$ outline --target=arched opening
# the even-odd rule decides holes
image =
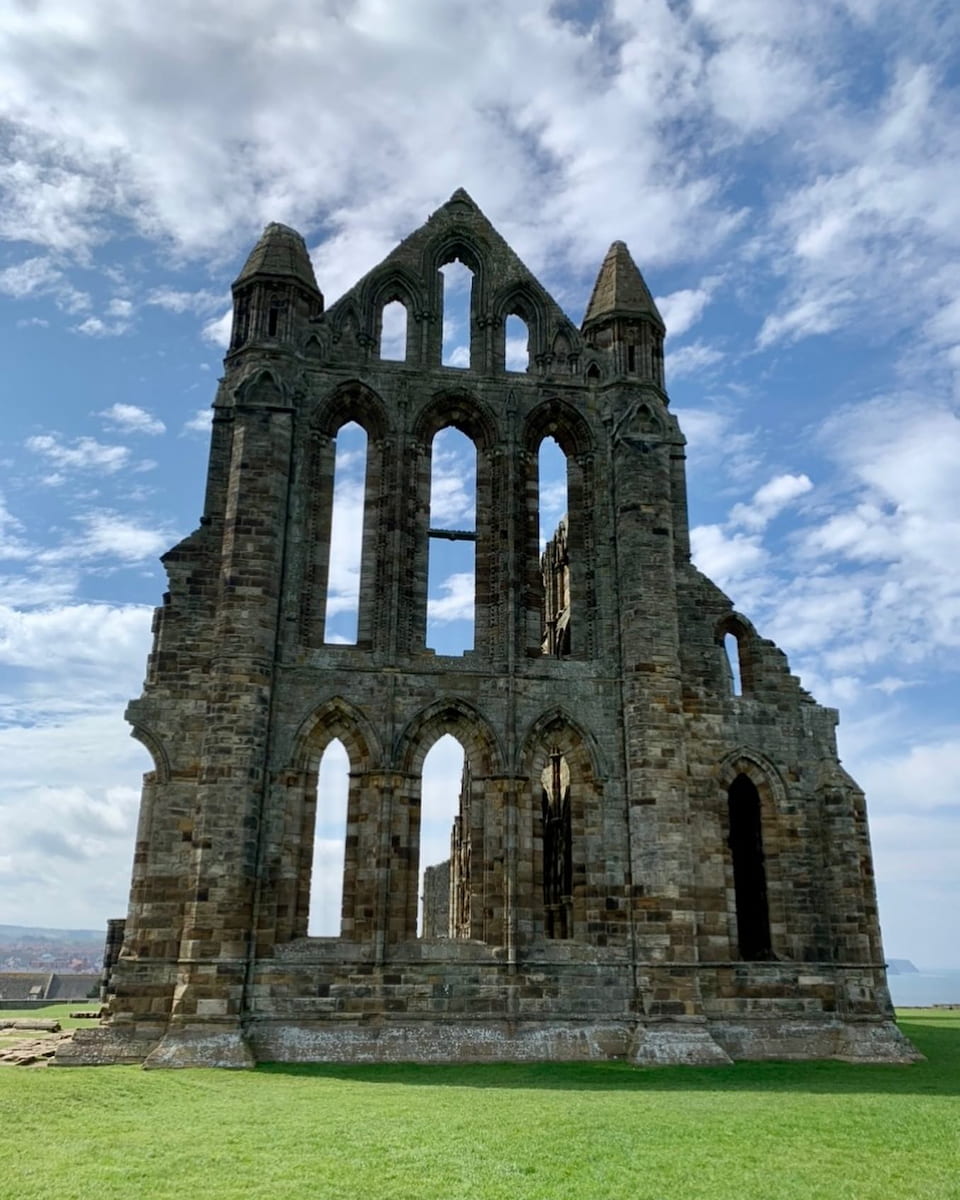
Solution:
[[[600,380],[601,376],[601,370],[596,362],[592,362],[587,368],[585,374],[586,379],[591,382],[596,382]]]
[[[318,772],[316,810],[314,825],[308,918],[308,935],[313,936],[340,936],[342,911],[350,763],[346,750],[340,739],[333,739],[324,751]]]
[[[743,693],[743,685],[741,667],[741,653],[740,640],[737,635],[732,632],[728,632],[724,635],[723,643],[728,665],[732,694],[740,697]]]
[[[734,882],[739,957],[748,961],[772,959],[772,950],[767,885],[762,833],[761,799],[757,788],[747,775],[740,773],[733,781],[728,790],[729,835],[728,842],[731,855]]]
[[[407,355],[407,338],[408,316],[407,309],[403,302],[397,299],[383,306],[381,317],[380,350],[379,355],[382,360],[404,362]]]
[[[522,317],[516,314],[511,314],[506,317],[504,332],[505,342],[505,369],[512,371],[528,371],[530,363],[529,342],[529,327]]]
[[[570,653],[572,622],[570,583],[567,457],[553,437],[547,436],[541,441],[538,458],[538,492],[542,590],[542,629],[541,650],[544,655],[563,658]]]
[[[431,453],[431,481],[428,535],[427,647],[445,655],[460,655],[474,648],[475,629],[476,515],[476,448],[471,439],[452,426],[447,426],[434,436]]]
[[[559,747],[553,747],[549,752],[547,764],[541,772],[542,873],[545,937],[553,939],[564,939],[572,936],[573,864],[572,853],[572,828],[570,794],[570,769],[566,759]]]
[[[420,901],[418,912],[418,935],[425,938],[446,938],[463,935],[464,921],[469,930],[469,816],[469,779],[463,748],[458,740],[450,734],[443,734],[431,748],[424,760],[421,779],[421,796],[418,893]]]
[[[328,643],[353,644],[357,642],[361,566],[363,553],[364,512],[368,439],[364,429],[355,422],[349,422],[340,427],[335,438],[335,457],[328,578],[324,626],[324,640]]]
[[[454,259],[441,267],[440,272],[443,278],[442,289],[442,365],[466,369],[471,366],[471,318],[472,294],[474,274],[460,259]]]

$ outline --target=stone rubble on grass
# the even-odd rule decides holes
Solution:
[[[35,1038],[29,1038],[0,1049],[0,1066],[46,1066],[63,1043],[73,1038],[73,1030],[60,1031],[58,1026],[58,1032]]]
[[[7,1018],[0,1020],[0,1030],[7,1029],[38,1031],[53,1033],[59,1032],[61,1028],[59,1021],[54,1018]]]

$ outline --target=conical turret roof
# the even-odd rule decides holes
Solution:
[[[624,241],[614,241],[603,261],[584,317],[583,329],[599,320],[616,316],[635,317],[645,317],[654,321],[663,329],[663,321],[650,292]]]
[[[251,252],[234,285],[238,285],[257,275],[294,278],[315,291],[319,291],[312,265],[304,240],[298,232],[288,226],[275,222],[268,225]]]

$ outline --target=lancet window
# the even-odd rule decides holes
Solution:
[[[757,788],[748,776],[741,772],[733,781],[728,790],[729,846],[732,862],[736,909],[737,938],[740,957],[745,960],[763,960],[773,957],[762,830],[761,799]]]
[[[557,747],[550,751],[547,764],[542,773],[541,815],[542,825],[544,931],[547,938],[569,938],[572,933],[572,897],[573,887],[571,807],[570,796],[570,771],[566,759]]]
[[[461,654],[474,648],[476,600],[476,473],[477,459],[476,448],[471,439],[457,429],[447,425],[436,434],[432,442],[428,564],[427,646],[444,654]]]

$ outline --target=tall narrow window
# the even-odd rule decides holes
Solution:
[[[381,323],[380,356],[384,361],[406,361],[408,313],[405,306],[400,300],[395,300],[383,306]]]
[[[513,371],[528,371],[530,362],[529,349],[529,329],[525,321],[519,315],[511,314],[505,320],[505,369]]]
[[[462,746],[451,734],[444,734],[433,746],[424,760],[422,776],[421,805],[418,933],[422,938],[450,937],[452,932],[450,897],[451,861],[451,846],[460,810],[460,797],[464,767],[464,754]]]
[[[312,859],[308,932],[312,936],[340,936],[341,928],[349,772],[349,761],[344,745],[335,738],[327,747],[321,760],[317,784],[317,800]]]
[[[365,431],[353,421],[342,426],[337,433],[330,552],[324,634],[327,643],[355,644],[357,639],[359,596],[364,520],[364,501],[367,453],[367,437]]]
[[[476,489],[476,449],[471,440],[454,428],[448,427],[436,433],[432,446],[427,609],[427,646],[441,654],[460,655],[473,648],[475,627]]]
[[[762,834],[761,801],[757,789],[749,777],[740,773],[728,789],[729,841],[733,869],[739,953],[742,959],[752,961],[773,958]]]
[[[460,260],[454,260],[440,268],[443,279],[443,306],[442,365],[465,368],[471,367],[471,310],[473,274]]]
[[[740,640],[733,632],[729,632],[724,635],[724,646],[730,674],[732,691],[733,696],[742,696],[743,688],[741,668]]]
[[[547,765],[541,775],[542,844],[543,848],[543,893],[545,920],[545,936],[549,938],[569,938],[572,934],[571,922],[572,906],[572,834],[570,800],[570,773],[568,764],[561,751],[556,748],[550,752]]]
[[[541,553],[541,572],[543,587],[542,620],[543,627],[541,649],[546,656],[563,657],[570,653],[572,632],[570,590],[570,566],[568,554],[568,516],[567,459],[557,442],[551,437],[545,437],[541,443],[539,455],[539,530]]]

